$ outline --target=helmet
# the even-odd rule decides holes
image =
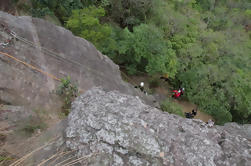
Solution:
[[[181,90],[178,90],[178,93],[181,93]]]
[[[186,90],[184,89],[186,88],[182,88],[182,91]]]
[[[144,82],[141,82],[140,85],[142,88],[144,86]]]

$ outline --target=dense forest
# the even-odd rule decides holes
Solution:
[[[28,2],[21,2],[14,0],[20,10],[25,11],[35,17],[43,17],[50,16],[58,20],[61,25],[71,30],[74,34],[84,38],[90,41],[104,54],[110,57],[113,61],[121,66],[125,67],[128,74],[134,75],[140,73],[146,73],[150,76],[165,74],[169,74],[169,80],[173,87],[185,87],[186,91],[185,96],[187,100],[196,104],[202,109],[214,117],[218,124],[223,124],[227,122],[234,121],[240,123],[251,123],[251,0],[32,0]]]

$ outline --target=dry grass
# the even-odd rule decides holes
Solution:
[[[58,155],[51,163],[48,163],[48,166],[50,165],[51,166],[55,166],[55,163],[61,158],[62,158],[67,155],[73,152],[75,152],[75,150],[73,151],[63,152],[63,153]]]
[[[51,139],[49,142],[44,145],[39,147],[31,152],[27,154],[10,165],[11,166],[17,166],[21,164],[23,162],[28,158],[34,154],[36,152],[51,144],[55,142],[55,140],[59,137],[54,137],[56,138]]]
[[[53,155],[46,159],[45,159],[38,164],[37,166],[71,166],[84,161],[91,158],[95,156],[99,153],[95,152],[90,154],[79,158],[72,154],[73,153],[77,150],[72,150],[70,151],[59,151],[57,152]],[[45,144],[37,148],[31,152],[27,154],[21,158],[17,160],[8,166],[20,166],[29,158],[37,152],[50,145],[54,143],[58,138],[59,137],[54,137],[54,138],[50,140]],[[63,160],[58,163],[56,162],[61,159],[61,160]],[[69,155],[71,156],[66,156]],[[1,161],[0,164],[1,166]]]
[[[98,154],[97,152],[93,153],[92,153],[88,155],[82,157],[74,160],[63,165],[61,166],[71,166],[80,162],[84,160],[86,160]]]
[[[13,156],[7,152],[3,150],[3,152],[1,149],[0,154],[0,165],[3,166],[9,166],[9,164],[10,164],[13,159],[14,161],[14,156]]]

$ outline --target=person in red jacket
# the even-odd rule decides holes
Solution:
[[[179,90],[173,90],[173,94],[174,93],[172,97],[176,98],[176,99],[180,97],[181,95],[181,91]]]

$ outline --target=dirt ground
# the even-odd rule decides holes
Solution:
[[[160,80],[159,82],[159,86],[153,90],[153,95],[157,95],[160,97],[156,99],[159,101],[157,102],[162,102],[165,98],[172,95],[172,90],[173,90],[169,84],[163,80]],[[146,88],[148,89],[150,80],[149,77],[143,76],[129,76],[131,77],[127,78],[128,82],[129,82],[134,85],[138,85],[141,83],[139,82],[144,82]],[[190,112],[197,107],[196,105],[187,101],[180,99],[182,100],[173,100],[181,106],[184,113],[186,112]],[[214,118],[201,110],[197,110],[197,115],[193,118],[198,119],[199,119],[205,122],[208,122],[209,119],[213,119]]]

